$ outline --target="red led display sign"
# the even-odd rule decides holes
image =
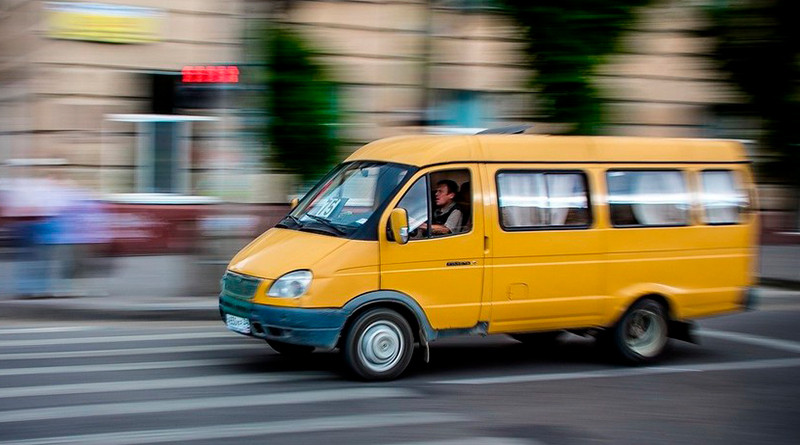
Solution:
[[[182,83],[238,83],[239,79],[239,71],[237,66],[185,66],[182,70]]]

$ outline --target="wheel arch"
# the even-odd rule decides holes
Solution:
[[[422,308],[414,299],[407,295],[396,291],[382,290],[363,294],[349,301],[344,307],[347,317],[337,340],[337,345],[341,346],[342,341],[354,321],[361,314],[369,310],[377,308],[385,308],[393,310],[402,316],[410,325],[416,342],[426,342],[430,339],[435,337],[435,332],[432,328]]]
[[[613,310],[608,326],[612,326],[616,324],[628,310],[632,306],[639,301],[646,299],[651,299],[661,304],[665,310],[665,314],[668,322],[679,320],[681,319],[680,308],[675,299],[676,289],[666,286],[658,284],[646,284],[644,285],[639,285],[628,288],[619,293],[622,297],[617,299],[617,302]]]

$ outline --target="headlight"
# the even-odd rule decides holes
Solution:
[[[288,273],[282,276],[272,284],[268,292],[268,296],[286,298],[292,298],[300,296],[305,293],[312,280],[312,273],[307,270],[301,270]]]

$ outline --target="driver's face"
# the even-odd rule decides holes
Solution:
[[[455,194],[453,193],[448,193],[448,189],[446,185],[439,185],[435,191],[435,202],[438,207],[442,207],[447,205],[454,200]]]

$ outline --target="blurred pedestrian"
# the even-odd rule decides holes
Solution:
[[[57,198],[51,194],[52,188],[47,179],[34,177],[18,172],[5,182],[2,207],[2,217],[6,223],[11,234],[12,261],[14,262],[12,292],[18,296],[24,297],[43,296],[48,290],[47,256],[41,241],[49,229],[48,224],[57,211]]]
[[[47,263],[43,279],[47,294],[55,297],[79,296],[85,293],[85,289],[76,288],[76,280],[79,275],[85,275],[84,269],[91,267],[88,260],[95,254],[96,247],[108,241],[108,233],[105,226],[105,217],[102,206],[99,202],[93,199],[88,191],[63,178],[51,177],[47,183],[54,212],[43,222],[39,240],[41,250]]]

